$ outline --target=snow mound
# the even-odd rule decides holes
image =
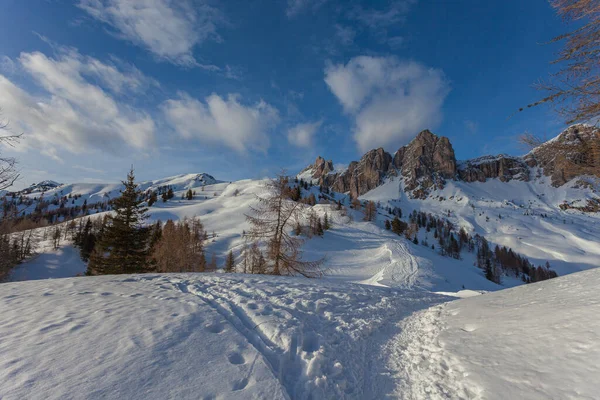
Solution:
[[[401,398],[416,399],[472,398],[481,399],[596,399],[600,390],[600,320],[598,316],[600,312],[600,270],[596,269],[533,284],[447,303],[417,313],[401,323],[402,333],[389,344],[392,365],[405,367],[407,374],[395,394]]]

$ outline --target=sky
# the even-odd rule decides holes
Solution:
[[[543,96],[532,85],[549,77],[556,67],[550,64],[560,48],[546,42],[569,29],[545,0],[390,0],[386,1],[332,0],[0,0],[0,109],[12,132],[24,134],[15,148],[0,148],[1,154],[18,157],[21,176],[17,188],[49,178],[61,182],[113,182],[123,179],[132,164],[140,181],[184,173],[206,172],[223,181],[271,176],[282,168],[296,173],[320,155],[342,165],[379,146],[392,153],[425,128],[451,139],[458,160],[499,153],[523,154],[515,139],[525,131],[550,139],[566,127],[551,108],[541,107],[514,114],[517,109]]]

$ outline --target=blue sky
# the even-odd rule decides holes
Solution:
[[[567,29],[545,0],[461,1],[421,0],[369,1],[301,0],[276,1],[128,0],[0,0],[0,108],[13,131],[25,133],[20,146],[2,151],[19,158],[23,177],[19,187],[41,180],[102,182],[120,180],[133,163],[141,180],[189,172],[207,172],[226,180],[269,176],[282,167],[295,172],[320,155],[342,164],[358,158],[368,149],[381,146],[392,153],[426,127],[450,139],[459,159],[499,153],[521,154],[514,138],[525,131],[548,137],[556,136],[564,126],[550,108],[533,109],[509,118],[516,109],[541,97],[531,85],[553,72],[550,63],[558,49],[553,45],[541,45]]]

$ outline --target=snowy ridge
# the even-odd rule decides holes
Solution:
[[[588,199],[598,199],[594,187],[579,187],[576,179],[558,188],[552,186],[548,177],[529,182],[517,181],[504,182],[494,179],[483,182],[472,182],[448,181],[443,189],[434,190],[427,199],[412,199],[403,191],[403,183],[400,179],[391,177],[382,185],[361,196],[361,200],[369,200],[400,207],[406,215],[414,210],[428,212],[448,219],[459,228],[464,227],[467,232],[484,236],[495,245],[507,246],[538,264],[550,261],[553,268],[561,275],[590,268],[600,267],[600,213],[586,213],[574,210],[563,211],[560,206],[566,202],[585,204]],[[420,233],[420,238],[426,238],[430,243],[435,242],[431,234]]]

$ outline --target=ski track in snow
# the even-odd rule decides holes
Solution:
[[[2,284],[0,308],[3,319],[0,323],[0,398],[166,398],[177,390],[182,398],[378,399],[388,396],[396,386],[396,376],[386,363],[387,355],[381,351],[387,341],[398,333],[398,322],[415,312],[450,299],[433,293],[293,278],[252,277],[214,274],[115,276]],[[214,372],[203,376],[207,368]]]

